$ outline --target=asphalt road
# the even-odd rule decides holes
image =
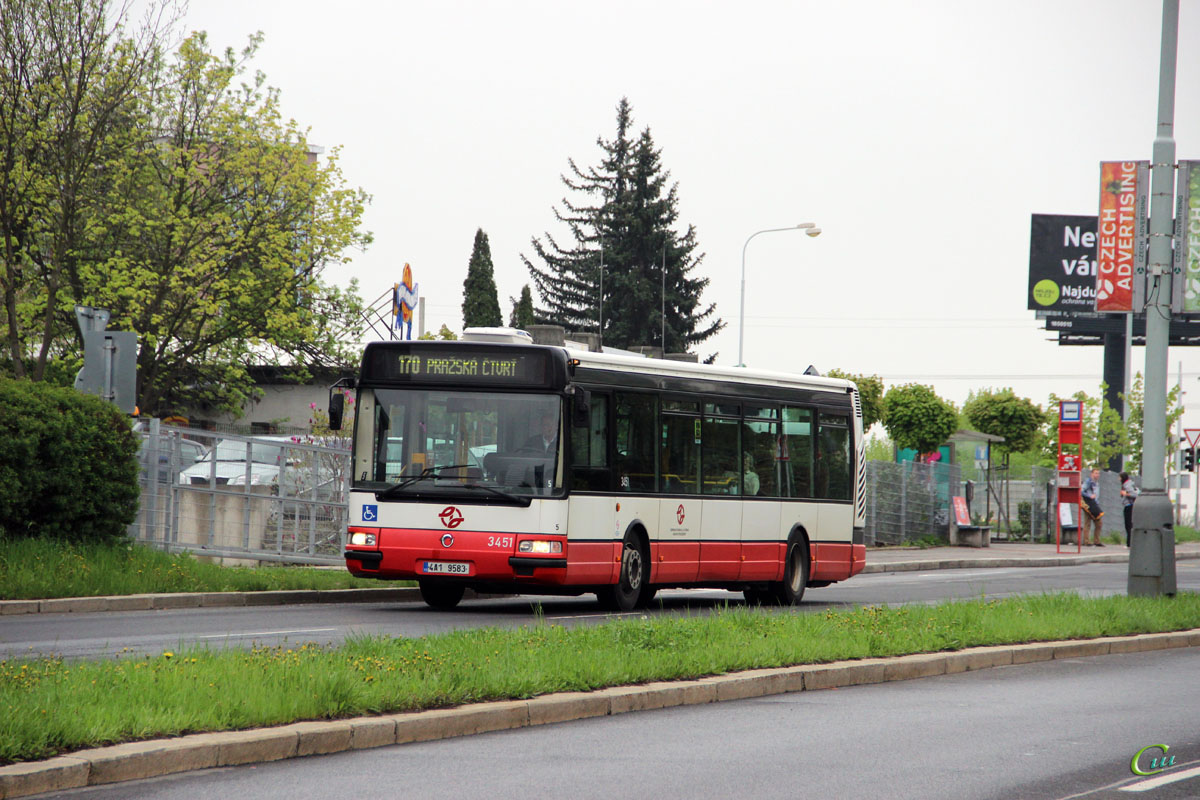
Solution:
[[[215,647],[261,645],[302,642],[337,643],[349,635],[366,634],[413,637],[461,628],[488,626],[512,627],[534,623],[539,609],[545,619],[562,624],[597,624],[615,616],[598,609],[593,596],[574,598],[518,596],[467,601],[453,612],[439,612],[416,603],[328,604],[263,607],[214,608],[121,612],[19,615],[0,617],[0,658],[31,656],[96,657],[160,652],[192,645]],[[999,568],[865,574],[833,586],[809,591],[798,612],[810,612],[872,604],[940,601],[948,598],[1001,597],[1020,593],[1067,590],[1101,594],[1126,592],[1127,568],[1126,564],[1087,564],[1073,567]],[[664,591],[653,609],[636,614],[701,613],[743,603],[741,595],[720,591]],[[1200,560],[1187,560],[1177,564],[1178,589],[1200,591]],[[766,613],[792,613],[775,609]]]
[[[191,800],[210,797],[303,800],[311,798],[450,797],[527,798],[537,796],[584,798],[864,798],[985,800],[1019,798],[1192,798],[1200,796],[1200,777],[1189,773],[1200,761],[1200,739],[1195,711],[1200,707],[1200,648],[1036,663],[916,680],[636,713],[468,737],[242,767],[219,769],[53,795],[94,800]],[[1166,744],[1177,763],[1155,779],[1182,780],[1135,795],[1121,789],[1144,780],[1129,771],[1133,754],[1151,744]]]

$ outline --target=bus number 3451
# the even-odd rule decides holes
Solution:
[[[514,537],[510,536],[489,536],[487,542],[487,547],[511,548],[513,545]]]

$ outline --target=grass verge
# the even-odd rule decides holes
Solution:
[[[248,650],[186,649],[150,657],[84,662],[48,659],[0,661],[0,763],[44,758],[73,750],[147,738],[413,710],[571,690],[579,691],[658,680],[686,679],[741,670],[1018,643],[1188,629],[1200,626],[1200,594],[1182,594],[1174,598],[1084,597],[1067,593],[988,601],[950,602],[932,606],[867,607],[845,612],[775,614],[739,607],[704,616],[622,619],[601,626],[573,628],[542,624],[519,630],[476,629],[414,639],[359,637],[335,649],[306,644]]]
[[[200,561],[187,554],[170,554],[130,542],[99,545],[78,545],[43,539],[0,539],[0,598],[5,600],[161,593],[363,588],[405,585],[354,578],[344,570],[286,566],[244,568],[226,567]]]

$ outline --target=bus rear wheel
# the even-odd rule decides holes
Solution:
[[[623,545],[620,570],[617,585],[605,587],[598,592],[597,596],[602,606],[610,610],[626,612],[645,606],[654,595],[654,591],[649,588],[648,581],[649,556],[640,538],[632,532],[626,535]]]
[[[783,606],[791,606],[799,603],[803,597],[809,571],[809,558],[807,545],[803,538],[796,537],[789,540],[785,564],[783,580],[769,584],[767,595],[773,603]]]
[[[455,608],[463,598],[465,591],[465,585],[458,583],[450,583],[425,580],[420,580],[419,587],[421,597],[428,606],[441,610],[449,610]]]

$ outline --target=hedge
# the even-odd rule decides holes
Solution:
[[[40,536],[75,542],[92,542],[120,538],[135,518],[139,502],[137,444],[129,419],[110,403],[75,390],[39,382],[0,378],[0,535],[8,537]]]

